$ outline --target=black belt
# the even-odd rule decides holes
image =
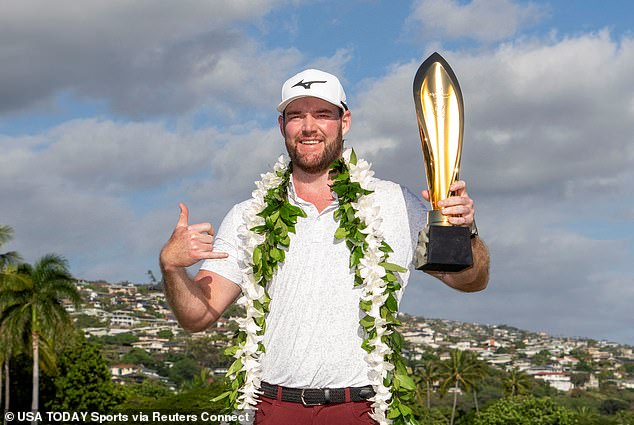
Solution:
[[[320,389],[313,389],[309,388],[305,389],[284,387],[261,382],[261,389],[265,397],[290,402],[300,403],[306,406],[313,406],[325,404],[342,403],[349,401],[358,402],[365,401],[374,396],[373,386],[342,388]],[[349,399],[346,401],[346,394],[349,390]]]

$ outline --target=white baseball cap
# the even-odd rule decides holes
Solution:
[[[348,110],[345,92],[338,78],[331,74],[315,69],[307,69],[297,74],[286,81],[282,88],[282,100],[277,109],[281,114],[290,102],[299,98],[306,97],[316,97],[324,100],[344,110]]]

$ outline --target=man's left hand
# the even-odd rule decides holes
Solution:
[[[442,281],[447,285],[458,290],[465,292],[473,292],[482,290],[486,288],[489,280],[489,266],[490,260],[488,250],[480,237],[472,238],[471,241],[473,257],[473,266],[462,271],[454,273],[440,272],[427,272]],[[469,196],[466,189],[466,183],[463,181],[456,181],[450,187],[450,191],[454,192],[449,198],[439,201],[437,206],[441,208],[442,214],[446,216],[451,224],[461,226],[473,226],[475,210],[473,201]],[[423,190],[422,193],[423,198],[430,201],[429,190]]]
[[[438,202],[438,206],[442,208],[441,213],[448,217],[448,221],[453,225],[470,226],[473,224],[475,211],[474,202],[469,196],[466,189],[466,183],[462,179],[451,184],[450,191],[455,193],[454,195]],[[423,190],[422,195],[425,200],[430,201],[430,195],[428,190]]]

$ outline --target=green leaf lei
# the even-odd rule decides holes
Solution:
[[[335,219],[339,220],[339,226],[335,233],[337,239],[344,240],[350,251],[350,268],[355,274],[354,285],[363,288],[359,306],[366,314],[360,321],[366,336],[361,347],[368,353],[366,360],[374,374],[372,379],[375,392],[372,416],[378,423],[418,424],[411,409],[403,402],[413,400],[415,385],[408,371],[401,353],[403,338],[397,330],[401,323],[397,318],[398,308],[396,293],[401,287],[397,272],[406,272],[404,267],[388,262],[389,253],[394,252],[381,236],[373,233],[374,227],[365,221],[359,206],[362,199],[374,192],[351,178],[351,171],[359,165],[369,170],[369,163],[357,159],[353,150],[332,164],[330,171],[332,182],[331,189],[337,194],[339,207],[334,212]],[[242,410],[255,407],[260,381],[259,357],[265,350],[262,341],[266,326],[266,317],[271,299],[266,287],[285,258],[285,250],[290,244],[289,232],[295,233],[295,226],[299,217],[307,217],[302,209],[289,203],[287,193],[292,171],[292,162],[285,166],[279,160],[273,175],[263,175],[263,181],[268,180],[271,187],[258,183],[258,187],[266,192],[263,198],[264,207],[257,215],[261,224],[249,228],[261,242],[253,247],[249,263],[252,267],[252,275],[246,275],[256,283],[258,292],[242,302],[247,305],[247,318],[242,320],[235,337],[235,344],[224,352],[236,358],[227,373],[232,388],[212,401],[216,401],[227,397],[230,410]]]

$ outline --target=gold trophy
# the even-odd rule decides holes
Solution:
[[[418,246],[416,252],[416,268],[425,271],[437,271],[456,272],[472,266],[471,228],[451,225],[438,207],[438,202],[451,196],[449,186],[459,178],[464,122],[464,108],[462,95],[457,78],[449,65],[440,54],[434,53],[421,64],[414,78],[413,90],[415,106],[419,129],[432,210],[428,212],[427,226],[420,232]]]

